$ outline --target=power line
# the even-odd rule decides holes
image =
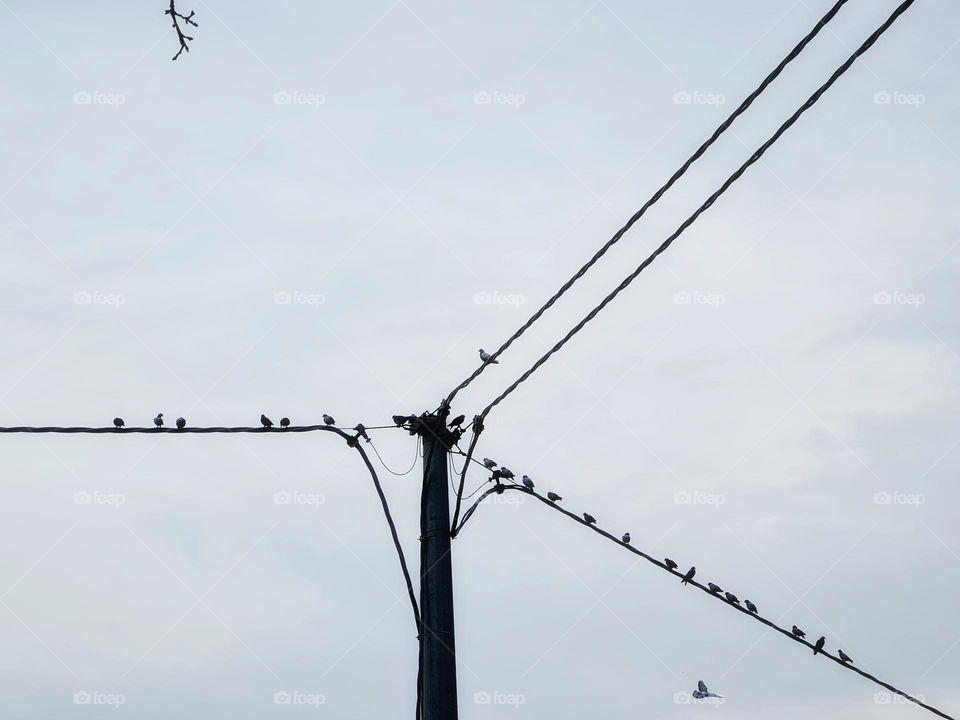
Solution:
[[[779,76],[782,72],[805,48],[836,15],[849,0],[838,0],[813,28],[764,79],[760,84],[727,118],[714,132],[651,197],[606,244],[602,247],[502,345],[491,355],[494,360],[504,352],[538,320],[541,316],[606,254],[623,236],[686,172],[729,128]],[[490,363],[484,363],[448,395],[446,401],[449,406],[457,394],[479,376]]]
[[[348,429],[323,424],[313,425],[290,426],[285,428],[244,426],[232,427],[185,427],[181,429],[173,427],[87,427],[29,426],[0,427],[0,433],[34,433],[38,434],[49,433],[116,434],[118,435],[142,433],[154,434],[231,433],[279,434],[321,431],[338,433],[345,436]]]
[[[612,535],[528,488],[514,484],[507,484],[487,490],[464,515],[457,532],[466,523],[486,497],[493,493],[501,493],[508,490],[519,491],[535,497],[547,506],[574,520],[612,542],[626,549],[679,579],[684,579],[684,573],[669,567],[663,562]],[[953,717],[861,669],[840,659],[822,648],[817,654],[823,655],[846,669],[856,673],[890,691],[947,720],[955,720]],[[722,602],[728,606],[805,646],[813,650],[815,645],[804,639],[797,637],[790,631],[765,618],[738,605],[721,598],[707,587],[690,578],[686,583],[697,588]]]
[[[632,283],[634,279],[662,253],[722,195],[754,164],[761,159],[765,153],[807,110],[811,108],[854,63],[863,54],[874,44],[916,0],[904,0],[893,13],[831,76],[779,129],[690,216],[649,256],[589,313],[531,367],[482,411],[480,417],[485,418],[491,410],[503,400],[559,350],[621,292]]]
[[[418,436],[413,463],[408,470],[404,472],[397,472],[393,470],[386,464],[375,445],[371,440],[369,443],[380,462],[387,471],[396,476],[407,476],[416,466],[417,462],[420,457],[420,442]]]

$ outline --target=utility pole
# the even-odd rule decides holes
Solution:
[[[458,715],[451,548],[448,463],[451,434],[446,425],[446,413],[442,409],[439,415],[423,415],[419,419],[424,452],[421,524],[420,608],[421,614],[421,720],[456,720]]]

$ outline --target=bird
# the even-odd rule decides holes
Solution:
[[[629,532],[626,532],[622,537],[622,542],[626,544],[630,544],[631,540],[631,536]]]
[[[669,558],[665,558],[664,563],[668,569],[674,570],[679,566],[676,562]]]
[[[327,414],[323,414],[323,422],[328,426],[332,426],[336,424],[335,419],[331,416]]]
[[[499,364],[499,362],[481,348],[479,352],[480,357],[483,363],[488,364]]]
[[[273,422],[268,417],[261,413],[260,421],[264,428],[273,428]]]
[[[123,419],[119,417],[117,417],[113,419],[113,425],[118,429],[123,428],[125,423]]]
[[[822,650],[825,644],[825,636],[821,636],[816,642],[814,647],[813,654],[816,655]]]
[[[524,486],[531,490],[533,490],[535,487],[534,483],[531,478],[525,474],[522,477],[522,482]]]
[[[555,492],[549,491],[547,495],[548,500],[555,503],[561,501],[562,497]]]
[[[487,469],[491,469],[495,468],[498,464],[497,462],[489,458],[483,458],[483,464]]]
[[[183,417],[179,417],[176,421],[176,427],[181,430],[185,427],[186,423],[186,421]]]
[[[740,603],[739,599],[733,594],[729,592],[725,592],[725,597],[727,601],[733,604],[739,605]]]
[[[842,649],[838,651],[838,655],[840,659],[843,663],[851,663],[852,659],[843,652]]]
[[[722,588],[715,584],[716,583],[709,582],[708,587],[711,593],[718,594],[722,592]]]
[[[583,513],[583,517],[585,521],[588,525],[595,524],[596,520],[593,516],[588,513]]]
[[[757,606],[752,602],[747,599],[744,601],[748,610],[752,613],[757,614],[758,612]]]
[[[508,468],[504,466],[500,466],[500,471],[503,478],[509,479],[513,479],[515,476],[513,472]]]
[[[704,699],[713,697],[716,698],[723,698],[720,695],[710,692],[705,683],[702,680],[698,682],[698,689],[693,692],[692,696],[697,699]]]
[[[163,413],[158,413],[156,417],[155,417],[153,421],[155,426],[159,429],[163,424]]]
[[[805,638],[805,632],[800,629],[794,624],[792,627],[792,633],[795,637],[800,638]]]
[[[682,584],[685,585],[694,578],[695,574],[696,574],[696,570],[695,566],[692,566],[683,577],[681,581]]]
[[[465,415],[462,414],[455,417],[448,425],[448,427],[456,427],[461,426],[465,419]]]
[[[354,429],[357,433],[357,437],[362,437],[368,442],[372,442],[368,434],[364,425],[361,423],[354,427]]]
[[[282,428],[286,428],[290,426],[290,419],[287,417],[282,417],[280,421],[280,427]]]

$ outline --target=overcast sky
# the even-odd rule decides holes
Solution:
[[[309,425],[328,411],[343,425],[388,423],[392,414],[427,410],[477,366],[477,348],[494,349],[624,222],[832,5],[828,0],[655,3],[612,0],[451,3],[417,0],[329,3],[198,0],[191,52],[170,63],[178,44],[159,0],[137,3],[0,0],[0,280],[0,424],[147,425],[158,411],[196,425],[255,424],[261,412]],[[510,465],[611,531],[756,603],[767,616],[845,650],[860,666],[955,715],[960,713],[960,532],[956,520],[960,432],[960,227],[955,214],[960,165],[960,6],[948,0],[920,1],[734,188],[582,333],[490,415],[477,453]],[[416,676],[415,629],[386,526],[367,473],[354,453],[329,435],[3,436],[0,440],[0,715],[13,718],[332,718],[411,717]],[[453,545],[461,718],[508,718],[836,718],[920,717],[864,680],[679,583],[557,513],[517,498],[483,506]],[[476,414],[627,274],[751,153],[896,6],[896,0],[853,0],[761,100],[591,273],[491,369],[459,396],[453,413]],[[380,471],[412,565],[418,556],[419,469],[399,478]],[[415,439],[388,429],[374,435],[383,460],[400,473],[415,463]],[[700,678],[726,698],[717,709],[684,702]],[[291,693],[296,707],[275,705],[276,693]]]

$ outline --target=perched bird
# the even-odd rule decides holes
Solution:
[[[596,519],[588,513],[583,513],[583,517],[585,521],[588,525],[591,525],[596,523]]]
[[[483,458],[483,465],[488,469],[493,469],[499,464],[493,460],[489,458]]]
[[[448,427],[457,427],[462,425],[465,420],[465,415],[462,414],[455,417],[448,425]]]
[[[508,468],[504,466],[500,466],[500,471],[503,478],[509,479],[513,479],[515,476],[513,472]]]
[[[805,638],[805,632],[800,629],[794,624],[792,628],[792,633],[795,637],[800,638]]]
[[[561,501],[562,497],[555,492],[549,491],[547,495],[548,500],[555,503]]]
[[[626,532],[622,537],[622,542],[626,544],[630,544],[631,540],[631,536],[629,532]]]
[[[692,566],[683,577],[681,581],[682,584],[685,585],[694,578],[695,574],[696,574],[696,570],[695,566]]]
[[[177,429],[181,429],[181,430],[185,427],[186,423],[186,421],[183,417],[179,417],[176,421],[176,425]]]
[[[531,490],[533,490],[535,486],[531,478],[525,474],[522,477],[522,482],[524,486]]]
[[[273,428],[273,422],[268,417],[261,413],[260,421],[264,428]]]
[[[816,641],[814,649],[813,654],[816,655],[822,650],[825,644],[825,636],[822,636]]]
[[[115,428],[119,429],[124,427],[124,421],[121,417],[117,417],[113,419],[113,424]]]
[[[697,699],[704,699],[713,697],[716,698],[723,698],[720,695],[710,692],[705,683],[702,680],[698,682],[698,689],[693,692],[692,696]]]
[[[362,423],[357,425],[354,429],[357,433],[357,437],[362,437],[368,442],[372,442],[366,430],[365,426]]]
[[[727,601],[733,604],[739,605],[740,603],[739,599],[733,594],[729,592],[725,592],[725,597]]]
[[[290,426],[290,419],[287,417],[282,417],[280,421],[280,427],[282,428],[286,428]]]
[[[852,659],[843,652],[842,649],[838,651],[838,655],[840,659],[843,663],[851,663]]]
[[[747,599],[744,601],[748,610],[752,613],[757,614],[758,612],[757,606],[752,602]]]
[[[482,361],[486,364],[499,364],[499,362],[486,352],[482,349],[480,349],[479,354]]]
[[[323,414],[323,419],[324,423],[328,426],[332,426],[336,424],[335,419],[331,416],[327,414]]]
[[[676,562],[669,558],[665,558],[664,563],[667,567],[667,568],[671,570],[675,570],[678,566]]]
[[[714,583],[708,582],[708,587],[711,593],[715,594],[719,594],[723,590],[719,586]]]
[[[163,413],[158,413],[156,417],[155,417],[153,421],[155,426],[158,428],[162,427],[163,423]]]

